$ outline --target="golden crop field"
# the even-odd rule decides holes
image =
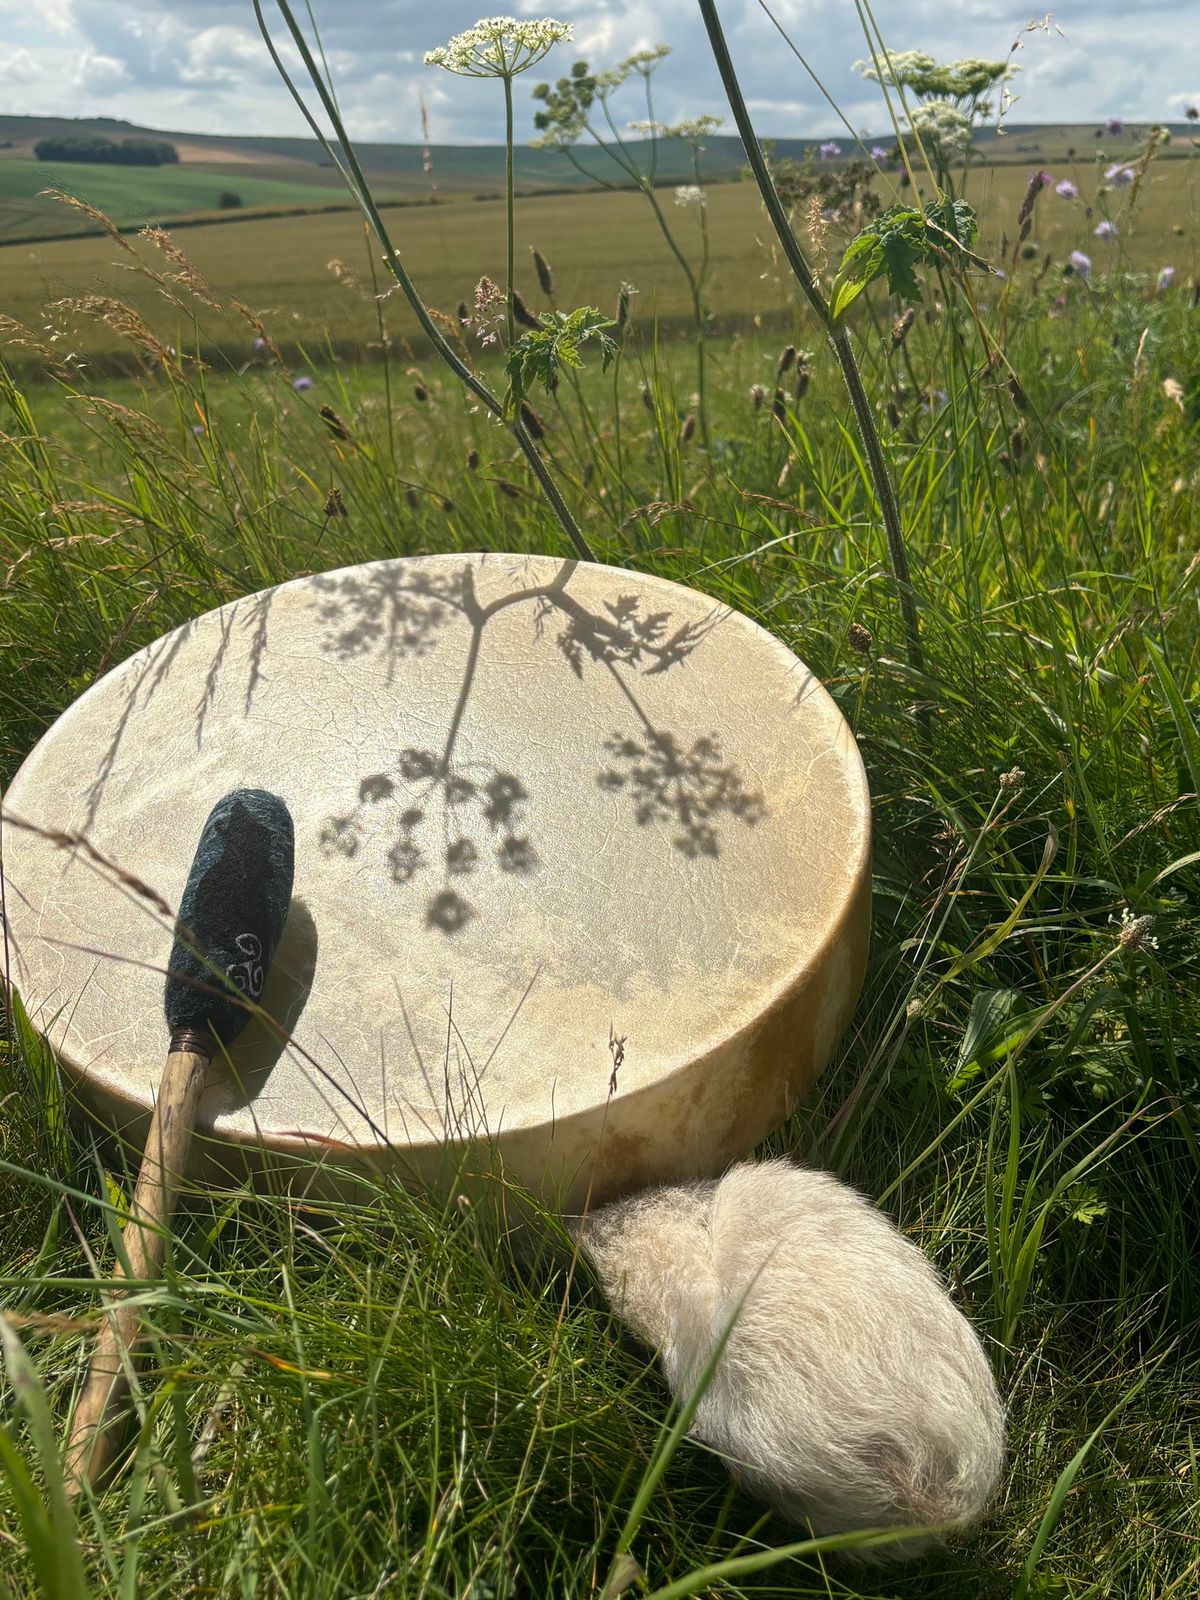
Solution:
[[[316,359],[323,340],[355,347],[379,337],[365,231],[354,213],[273,218],[181,229],[176,238],[224,305],[235,299],[254,309],[281,343],[306,347]],[[613,306],[622,281],[637,287],[636,316],[681,326],[688,312],[686,287],[645,198],[636,192],[597,192],[524,198],[517,203],[518,279],[530,305],[541,305],[528,248],[536,245],[553,265],[558,303]],[[7,315],[37,331],[52,323],[64,330],[59,343],[93,357],[116,357],[123,339],[102,321],[61,305],[90,295],[120,299],[137,309],[163,337],[235,356],[253,337],[243,320],[197,307],[197,329],[186,327],[149,278],[138,273],[135,258],[108,237],[10,245],[0,250],[0,304]],[[1090,255],[1097,281],[1117,266],[1151,274],[1170,263],[1180,282],[1196,275],[1200,236],[1200,163],[1177,158],[1152,165],[1131,209],[1131,190],[1110,192],[1105,199],[1120,230],[1118,241],[1106,244],[1092,235],[1101,214],[1086,205],[1097,189],[1091,163],[1054,171],[1077,182],[1082,199],[1062,200],[1048,187],[1038,199],[1030,243],[1051,254],[1055,272],[1074,248]],[[757,192],[750,183],[725,183],[707,191],[713,265],[707,304],[721,329],[739,329],[786,318],[795,292],[778,266]],[[491,200],[388,210],[394,240],[429,302],[452,315],[484,273],[500,279],[504,260],[504,202]],[[1022,166],[980,167],[971,177],[968,193],[981,217],[980,253],[998,262],[1002,237],[1016,238],[1016,216],[1030,176]],[[685,252],[696,256],[700,248],[699,212],[675,207],[670,189],[658,192],[661,205]],[[835,267],[846,238],[835,230],[817,242],[797,218],[806,249]],[[409,337],[416,328],[398,293],[383,308],[392,335]],[[350,269],[349,278],[329,265],[337,260]]]

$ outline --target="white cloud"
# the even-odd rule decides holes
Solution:
[[[0,0],[0,76],[27,113],[112,115],[178,132],[301,133],[304,127],[279,82],[244,0]],[[921,47],[947,59],[973,54],[1003,57],[1020,37],[1014,121],[1094,121],[1117,113],[1132,121],[1180,117],[1193,98],[1196,57],[1181,49],[1179,0],[1061,0],[1064,33],[1024,33],[1032,9],[1026,0],[891,0],[877,11],[885,39],[897,48]],[[494,86],[447,79],[420,65],[423,52],[476,20],[478,0],[313,0],[348,124],[357,136],[419,142],[418,95],[430,106],[433,138],[447,142],[497,141],[502,133],[502,107]],[[553,53],[541,75],[557,78],[575,58],[607,66],[639,47],[663,41],[673,48],[654,81],[655,115],[667,122],[705,112],[729,115],[694,0],[515,0],[522,14],[554,13],[574,23],[576,42]],[[844,137],[844,128],[755,0],[721,0],[729,45],[760,131],[767,137]],[[774,13],[853,126],[880,134],[888,124],[882,101],[851,69],[866,48],[851,0],[768,0]],[[518,138],[532,137],[531,77],[516,85]],[[620,122],[644,114],[634,83],[614,108]],[[273,22],[274,36],[290,67],[298,63],[285,29]]]
[[[87,51],[79,59],[73,79],[76,88],[103,96],[127,81],[128,76],[124,62],[112,56]]]
[[[41,74],[41,69],[28,50],[21,48],[5,56],[0,56],[0,82],[12,84],[23,85],[37,81]]]

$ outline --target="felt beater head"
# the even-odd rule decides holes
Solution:
[[[279,943],[291,898],[294,861],[294,830],[291,815],[281,798],[261,789],[240,789],[229,792],[213,807],[204,826],[181,902],[165,990],[165,1017],[173,1035],[184,1029],[202,1034],[207,1029],[227,1047],[242,1030],[251,1015],[242,1001],[260,1001],[266,975]]]

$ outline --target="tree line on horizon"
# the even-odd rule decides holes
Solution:
[[[84,162],[133,166],[158,166],[178,163],[178,153],[174,145],[167,141],[138,138],[128,138],[117,141],[101,135],[68,134],[40,139],[34,146],[34,155],[38,160]]]

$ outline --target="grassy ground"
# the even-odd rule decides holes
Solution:
[[[819,1553],[781,1554],[792,1531],[763,1519],[700,1448],[681,1443],[660,1475],[666,1391],[646,1356],[623,1340],[582,1268],[569,1281],[549,1217],[545,1250],[520,1256],[484,1214],[390,1191],[317,1209],[277,1195],[195,1193],[178,1221],[169,1276],[145,1297],[156,1338],[136,1446],[120,1482],[72,1521],[55,1503],[55,1435],[81,1374],[98,1299],[88,1252],[107,1262],[114,1192],[85,1136],[67,1125],[50,1063],[18,1036],[0,1057],[0,1300],[19,1410],[0,1437],[0,1588],[14,1595],[595,1596],[626,1549],[654,1594],[874,1597],[1187,1597],[1200,1579],[1200,1485],[1197,1480],[1198,944],[1200,339],[1182,258],[1176,286],[1161,296],[1119,271],[1084,285],[1026,262],[982,297],[1021,387],[986,365],[969,311],[933,286],[904,343],[894,346],[883,299],[855,333],[901,494],[925,652],[924,672],[908,666],[880,528],[833,364],[816,348],[801,396],[789,371],[772,406],[778,342],[745,327],[711,349],[710,450],[692,426],[692,352],[634,334],[615,373],[540,401],[548,455],[599,558],[688,582],[756,617],[808,661],[840,702],[864,752],[875,806],[875,930],[868,982],[853,1026],[814,1097],[772,1142],[860,1184],[929,1253],[982,1333],[1011,1410],[1004,1486],[986,1523],[910,1569],[880,1574]],[[5,775],[96,674],[185,618],[299,572],[433,549],[564,549],[520,459],[446,381],[405,358],[363,363],[361,320],[306,394],[263,356],[241,374],[150,360],[137,382],[98,387],[87,370],[0,395],[8,467],[0,488],[0,769]],[[316,222],[243,263],[280,324],[295,313],[317,342],[321,314],[290,261],[335,253]],[[641,236],[623,198],[591,201],[594,235],[622,239],[613,277],[637,277]],[[564,301],[597,285],[528,202],[524,234],[558,258]],[[727,280],[740,312],[777,294],[763,254]],[[186,319],[155,291],[142,303],[162,342],[187,349]],[[1121,946],[1125,913],[1156,916],[1153,945]],[[67,294],[96,257],[62,248],[56,271]],[[433,234],[410,236],[421,275],[439,281],[428,251]],[[213,281],[234,289],[234,262],[199,257]],[[1177,247],[1161,233],[1146,243],[1151,263]],[[318,404],[332,405],[350,438],[330,433]],[[465,284],[494,247],[458,265]],[[335,486],[348,515],[324,515]]]
[[[294,352],[332,340],[347,351],[376,336],[377,308],[371,297],[370,267],[361,222],[351,213],[313,217],[287,217],[187,230],[186,250],[224,304],[236,297],[261,315],[278,341]],[[638,315],[677,328],[689,313],[687,288],[642,195],[595,192],[582,195],[536,196],[519,201],[517,223],[523,246],[537,246],[553,264],[561,303],[613,306],[622,281],[638,287]],[[1056,177],[1073,177],[1082,198],[1067,202],[1048,189],[1037,202],[1028,273],[1050,258],[1050,272],[1057,278],[1071,249],[1085,250],[1099,276],[1127,266],[1149,274],[1170,263],[1182,279],[1200,269],[1200,160],[1177,160],[1152,164],[1131,211],[1129,190],[1111,192],[1099,203],[1095,167],[1082,159],[1055,169]],[[41,328],[47,302],[77,300],[83,292],[122,298],[181,346],[198,339],[205,352],[237,362],[246,354],[249,332],[241,319],[199,306],[196,327],[163,321],[159,288],[151,279],[130,271],[130,259],[107,238],[16,245],[0,250],[0,306],[17,321]],[[708,194],[713,263],[707,308],[726,332],[742,330],[764,321],[786,328],[794,295],[781,263],[762,243],[769,233],[757,194],[750,183],[718,184]],[[451,315],[485,272],[498,280],[504,268],[504,203],[488,201],[391,212],[394,235],[434,304]],[[981,249],[998,262],[1005,237],[1012,242],[1030,171],[1020,165],[977,169],[967,187],[981,217]],[[121,334],[102,320],[62,307],[52,316],[62,345],[92,360],[115,361],[124,349]],[[662,200],[684,250],[695,260],[701,248],[696,213],[676,208],[668,190]],[[395,335],[412,339],[416,326],[396,295],[387,308],[387,323]],[[538,287],[526,249],[522,249],[517,272],[531,305]],[[835,266],[848,235],[836,226],[820,242]],[[1092,231],[1104,214],[1121,228],[1118,243],[1103,244]],[[331,261],[346,262],[361,283],[358,287],[330,271]],[[884,200],[893,198],[894,175],[880,183]]]

